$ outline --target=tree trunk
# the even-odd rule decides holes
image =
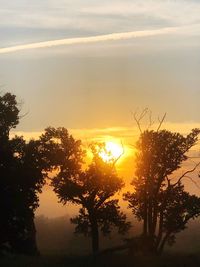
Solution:
[[[148,232],[149,236],[152,236],[152,199],[153,198],[149,197],[148,202]]]
[[[91,212],[93,213],[89,213],[89,216],[91,225],[91,229],[92,243],[92,251],[94,255],[98,253],[99,251],[99,233],[97,220],[95,214],[95,213]]]
[[[147,219],[148,219],[147,214],[147,197],[146,193],[147,195],[146,190],[146,185],[145,185],[144,200],[144,213],[143,228],[143,236],[146,237],[147,237],[147,228],[148,224]]]
[[[157,238],[156,239],[156,250],[158,250],[158,248],[162,239],[163,233],[163,211],[160,211],[159,225]]]
[[[37,246],[36,235],[36,230],[35,226],[34,217],[32,217],[31,219],[30,217],[30,222],[29,235],[26,242],[27,248],[27,253],[33,255],[38,255],[39,253]]]
[[[16,237],[13,240],[12,246],[15,253],[31,255],[39,255],[39,252],[37,248],[36,235],[36,230],[33,216],[30,216],[30,217],[26,219],[26,223],[25,223],[23,231],[20,237],[19,233],[16,233]]]
[[[97,224],[96,224],[92,226],[92,248],[93,254],[96,254],[99,250],[99,235],[98,228]]]
[[[148,211],[148,241],[147,239],[148,243],[148,249],[150,253],[154,253],[155,252],[154,235],[155,234],[153,230],[153,212],[152,197],[149,197],[148,204],[149,204]]]
[[[155,237],[156,231],[156,229],[158,217],[158,206],[157,201],[158,200],[154,199],[153,204],[153,220],[152,231]]]
[[[162,253],[167,240],[169,238],[170,234],[169,232],[167,233],[166,234],[161,243],[159,249],[158,247],[158,251],[157,251],[160,256]]]

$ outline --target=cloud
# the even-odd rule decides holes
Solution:
[[[116,15],[115,22],[116,27],[119,27],[121,21],[120,17],[129,17],[132,27],[136,22],[133,17],[135,15],[139,15],[146,16],[147,19],[152,16],[156,18],[162,18],[174,23],[179,23],[183,24],[196,23],[199,19],[200,5],[199,1],[189,0],[170,0],[166,1],[160,0],[125,0],[121,1],[117,0],[112,0],[108,1],[104,0],[100,1],[82,0],[60,0],[59,2],[55,0],[48,0],[42,1],[36,0],[30,3],[26,1],[18,0],[12,1],[0,0],[1,4],[0,14],[1,20],[1,25],[11,25],[16,27],[16,25],[23,27],[43,27],[60,28],[68,26],[83,27],[96,27],[96,23],[98,19],[97,16],[102,16],[101,24],[104,22],[105,16],[110,15],[108,16]],[[149,25],[150,20],[149,18],[147,25]]]
[[[124,40],[134,38],[146,37],[150,36],[154,36],[171,33],[175,32],[178,28],[176,27],[170,27],[168,28],[164,28],[152,30],[134,31],[130,32],[114,33],[103,35],[94,36],[86,37],[66,38],[66,39],[55,40],[40,42],[21,45],[14,46],[2,48],[0,48],[0,54],[4,54],[9,53],[26,50],[32,49],[45,48],[59,46],[66,45],[85,44],[98,42],[111,41]]]
[[[75,139],[80,139],[86,147],[86,149],[91,142],[100,142],[113,141],[120,144],[123,143],[125,153],[118,163],[117,168],[120,175],[126,177],[126,180],[132,177],[133,173],[134,165],[134,159],[135,151],[134,146],[140,134],[139,129],[135,126],[130,127],[122,127],[100,128],[93,128],[69,129],[70,134],[72,134]],[[162,129],[166,129],[175,132],[179,132],[184,135],[188,135],[193,128],[199,128],[200,123],[196,122],[186,122],[180,123],[164,122]],[[199,142],[197,145],[193,147],[188,155],[192,158],[183,165],[181,170],[193,168],[195,162],[199,159]],[[13,131],[10,137],[14,137],[15,134],[20,136],[24,136],[27,141],[31,138],[37,138],[44,132],[25,132]],[[152,127],[152,129],[157,129],[158,125],[156,122]],[[144,130],[147,124],[145,124],[143,128]],[[193,157],[197,157],[196,159]]]
[[[99,15],[103,16],[108,15],[125,16],[142,15],[147,17],[152,16],[169,21],[169,22],[177,24],[183,24],[198,23],[199,21],[200,4],[199,1],[175,0],[177,1],[171,0],[166,1],[160,0],[156,0],[158,1],[153,0],[145,1],[137,0],[131,1],[133,0],[127,0],[125,1],[107,1],[102,4],[96,4],[88,6],[82,8],[82,12],[88,15]]]
[[[167,27],[196,24],[199,23],[200,2],[193,0],[170,0],[166,1],[160,0],[122,0],[97,1],[87,0],[62,0],[58,1],[54,0],[45,0],[43,1],[35,0],[30,3],[24,0],[18,0],[12,1],[0,0],[1,4],[0,15],[1,22],[0,29],[1,42],[2,46],[15,45],[22,43],[34,42],[59,39],[67,35],[71,38],[77,36],[85,36],[105,34],[115,32],[126,32],[136,30],[157,29],[163,27]]]
[[[83,128],[69,129],[70,134],[72,134],[76,139],[80,139],[84,141],[95,141],[93,140],[102,141],[111,138],[116,138],[120,140],[123,138],[126,139],[135,141],[139,136],[140,133],[136,125],[135,126],[127,127],[122,127],[98,128]],[[200,128],[200,123],[198,122],[173,122],[167,121],[162,124],[162,129],[166,129],[173,132],[179,132],[184,135],[187,135],[192,129],[196,128]],[[22,136],[27,140],[29,140],[32,138],[38,138],[45,131],[17,131],[15,130],[11,132],[11,137],[14,137],[15,135]],[[143,130],[145,129],[149,122],[145,120],[143,125],[141,125]],[[159,123],[155,123],[152,125],[152,129],[157,129]]]

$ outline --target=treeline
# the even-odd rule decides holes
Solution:
[[[116,158],[105,162],[100,155],[103,150],[106,154],[105,144],[92,144],[90,148],[93,156],[90,164],[86,165],[86,153],[80,140],[75,140],[65,128],[56,128],[50,127],[44,130],[43,134],[36,140],[25,141],[21,136],[10,137],[10,132],[18,125],[20,117],[18,104],[15,95],[7,93],[0,97],[0,202],[2,214],[0,222],[0,247],[1,251],[7,250],[14,253],[38,254],[34,216],[35,211],[39,205],[38,193],[42,192],[42,188],[48,178],[60,202],[64,204],[69,203],[80,206],[79,214],[70,220],[75,226],[75,232],[91,236],[93,254],[99,253],[99,233],[101,232],[105,235],[109,235],[114,227],[120,234],[124,234],[131,228],[131,222],[127,221],[126,215],[120,210],[119,201],[116,195],[124,186],[124,180],[118,176],[115,166]],[[143,223],[143,231],[137,238],[129,239],[123,248],[161,254],[166,243],[173,244],[177,233],[185,229],[189,220],[195,218],[200,215],[200,198],[185,191],[182,180],[196,170],[199,164],[175,177],[174,172],[179,169],[188,158],[187,153],[198,141],[199,129],[193,129],[187,136],[160,129],[161,123],[156,130],[147,129],[142,131],[139,123],[144,114],[140,114],[136,121],[141,132],[136,145],[137,152],[135,159],[135,174],[132,181],[132,191],[124,194],[123,198],[127,203],[134,216]]]

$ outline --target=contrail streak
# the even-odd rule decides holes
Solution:
[[[169,27],[171,28],[166,28],[151,30],[136,31],[119,33],[114,33],[103,35],[85,37],[69,38],[57,40],[46,41],[34,43],[20,45],[8,47],[0,48],[0,54],[4,54],[9,53],[26,50],[32,49],[45,48],[59,46],[78,44],[85,44],[98,42],[109,41],[125,40],[127,39],[143,37],[160,35],[170,33],[175,31],[179,28],[177,27]]]

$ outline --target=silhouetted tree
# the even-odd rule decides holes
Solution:
[[[17,100],[16,101],[16,96],[9,93],[7,93],[2,96],[0,96],[0,141],[3,137],[4,138],[8,140],[9,136],[9,133],[11,129],[15,128],[19,121],[19,110]]]
[[[113,199],[113,196],[123,187],[123,183],[122,179],[118,177],[115,169],[114,162],[104,162],[100,156],[97,146],[91,146],[93,157],[92,163],[88,167],[84,166],[83,161],[85,154],[82,150],[80,141],[75,141],[68,133],[65,129],[60,129],[62,130],[55,131],[55,135],[51,136],[58,139],[61,132],[60,144],[61,148],[64,153],[62,163],[57,174],[52,180],[52,184],[57,195],[60,201],[64,204],[71,202],[72,204],[81,205],[79,215],[72,219],[71,218],[72,223],[76,224],[76,232],[79,233],[89,234],[92,238],[92,247],[93,253],[97,253],[99,249],[99,231],[102,231],[105,235],[110,233],[113,226],[117,227],[120,233],[125,233],[131,225],[126,220],[126,216],[120,210],[117,199]],[[68,150],[71,144],[72,149]],[[99,149],[104,149],[100,145]]]
[[[189,220],[200,215],[200,198],[184,191],[184,187],[182,183],[182,179],[187,176],[197,168],[198,164],[192,169],[185,172],[179,177],[174,172],[181,168],[182,163],[188,159],[187,153],[191,147],[195,145],[198,139],[199,129],[193,129],[191,133],[185,137],[179,133],[175,133],[165,130],[156,130],[158,131],[148,130],[142,132],[136,146],[137,150],[136,159],[136,165],[135,176],[132,181],[134,192],[129,192],[124,195],[124,199],[128,201],[133,213],[139,220],[143,222],[143,230],[142,237],[144,249],[149,251],[161,253],[167,241],[170,245],[175,239],[175,234],[179,232],[185,228]]]
[[[19,110],[17,104],[16,97],[10,93],[6,93],[6,94],[0,97],[0,151],[1,149],[0,158],[0,203],[2,218],[0,221],[0,246],[2,247],[7,240],[9,231],[8,229],[9,225],[8,219],[11,218],[13,209],[11,209],[10,204],[11,201],[10,192],[11,172],[12,168],[11,168],[14,159],[13,155],[11,147],[10,149],[9,133],[12,128],[15,128],[18,123],[19,119]]]
[[[26,253],[30,253],[32,254],[37,253],[36,236],[36,232],[34,222],[34,213],[36,209],[39,205],[38,193],[40,193],[45,182],[46,172],[46,165],[40,150],[41,144],[40,140],[33,140],[26,142],[21,138],[17,137],[9,141],[14,144],[13,148],[13,152],[15,164],[13,167],[13,174],[9,177],[11,180],[10,182],[11,188],[8,190],[11,195],[10,210],[12,210],[13,214],[10,219],[10,238],[9,238],[12,249],[16,252]]]
[[[1,248],[7,246],[11,251],[25,253],[37,253],[37,248],[35,238],[34,212],[38,205],[38,195],[44,183],[44,179],[46,175],[45,171],[50,170],[50,163],[44,155],[43,145],[42,140],[32,140],[27,142],[21,137],[15,136],[14,138],[10,138],[9,134],[11,129],[15,128],[19,121],[19,110],[15,95],[7,93],[5,95],[0,97],[0,181],[0,204],[2,215],[0,222],[0,244]]]

